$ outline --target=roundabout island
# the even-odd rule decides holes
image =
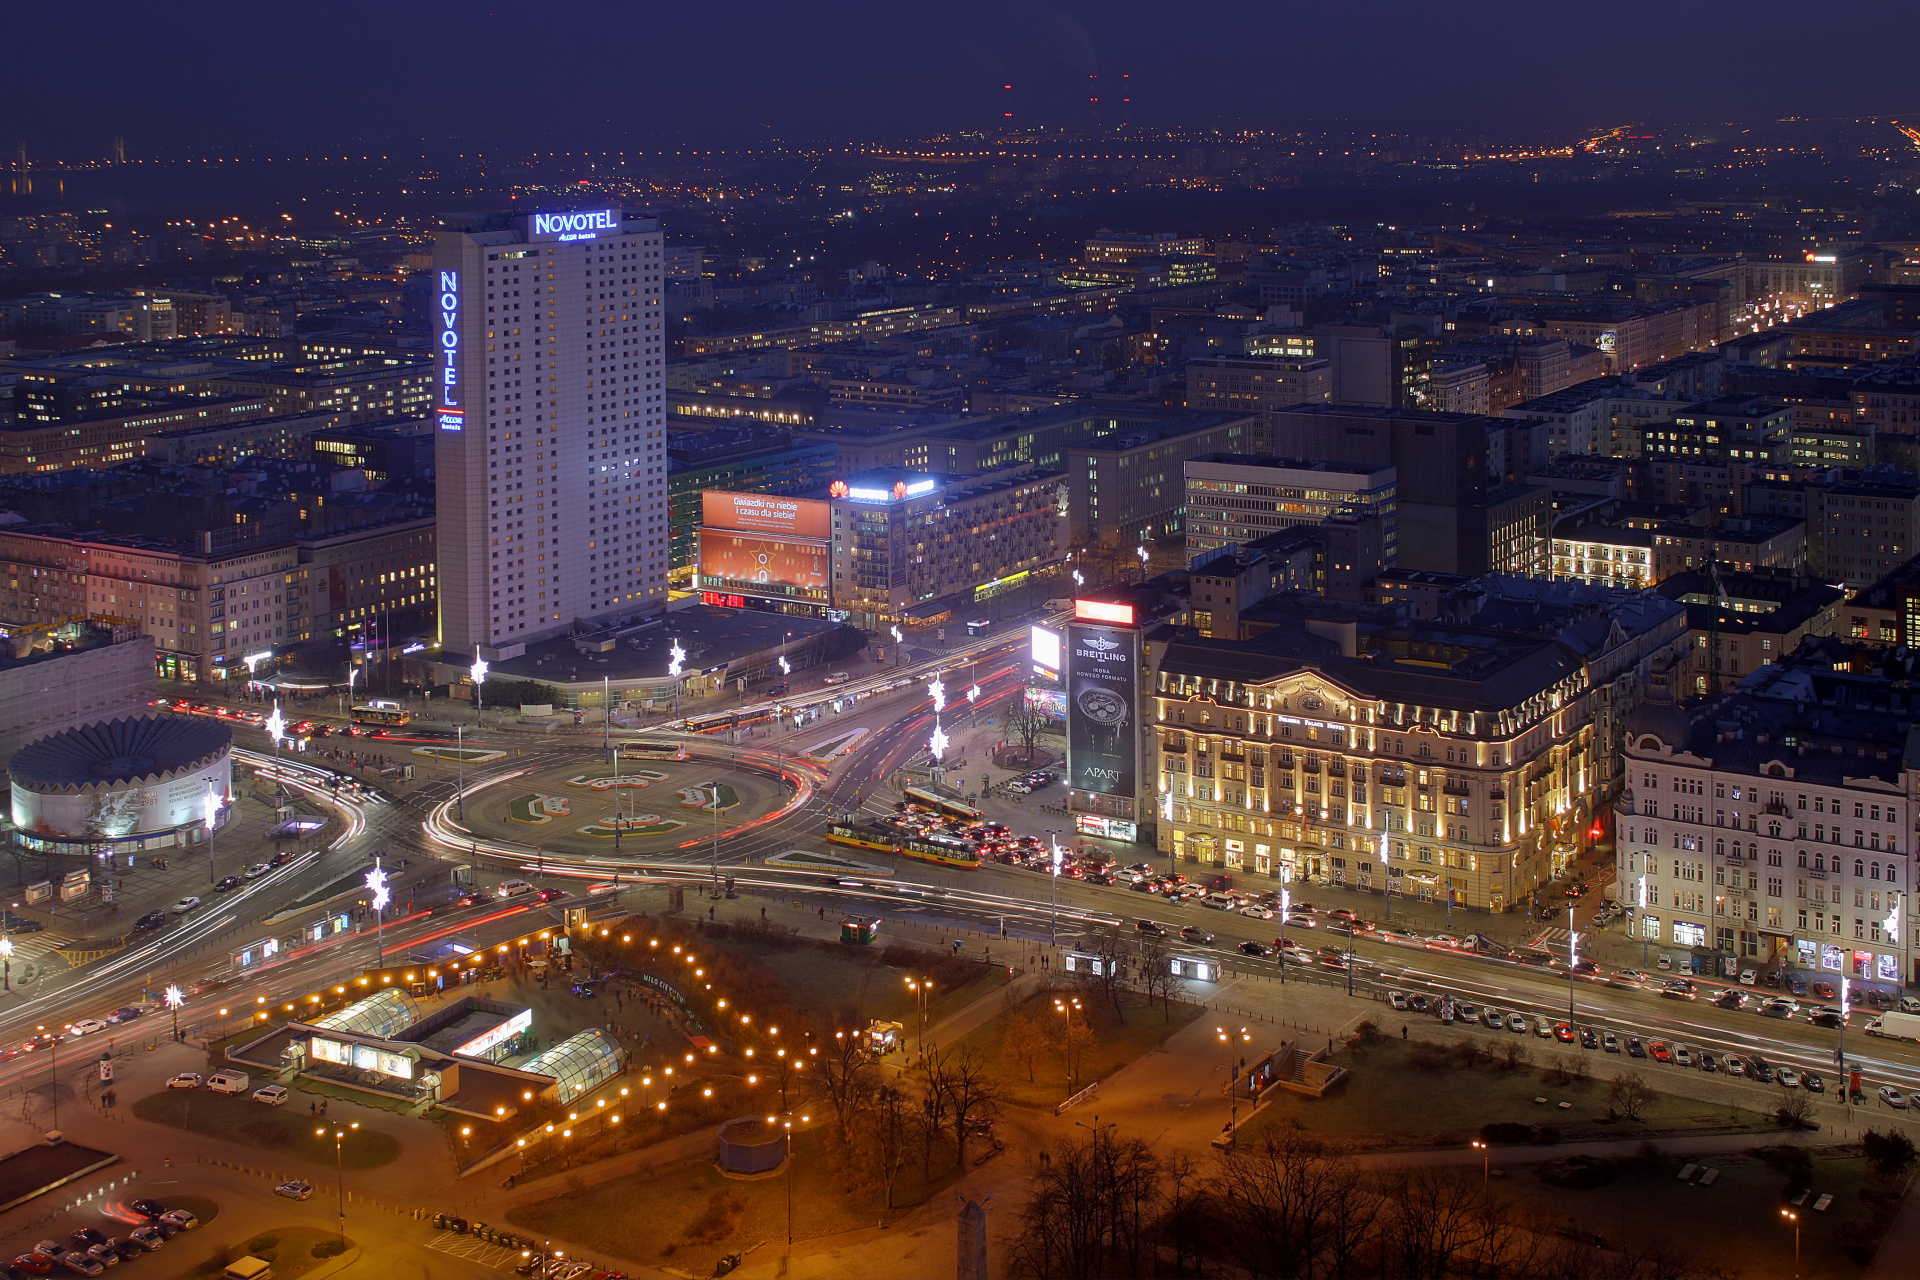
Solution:
[[[576,758],[469,782],[461,806],[448,801],[429,825],[444,844],[474,844],[477,851],[536,850],[547,856],[576,854],[602,862],[613,853],[638,861],[681,858],[711,842],[776,818],[803,803],[819,777],[816,771],[757,751],[732,754],[712,744],[689,743],[681,758],[622,759],[615,765],[598,752],[581,751]]]

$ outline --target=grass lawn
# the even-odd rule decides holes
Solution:
[[[1662,1167],[1641,1172],[1621,1171],[1611,1183],[1586,1190],[1550,1186],[1537,1175],[1545,1166],[1511,1167],[1501,1192],[1549,1218],[1552,1227],[1572,1226],[1585,1235],[1616,1241],[1629,1237],[1672,1235],[1677,1209],[1684,1213],[1686,1244],[1695,1251],[1695,1262],[1727,1275],[1775,1276],[1788,1274],[1794,1233],[1779,1211],[1787,1204],[1786,1175],[1751,1156],[1732,1152],[1701,1157],[1701,1164],[1722,1170],[1713,1186],[1681,1185],[1674,1178],[1686,1147],[1678,1142]],[[1872,1198],[1886,1191],[1851,1147],[1813,1153],[1811,1195],[1801,1210],[1802,1275],[1822,1277],[1856,1277],[1865,1266],[1847,1253],[1849,1245],[1872,1250],[1881,1233],[1861,1192]],[[1836,1198],[1824,1213],[1810,1209],[1818,1195],[1830,1192]]]
[[[1076,1081],[1082,1086],[1106,1078],[1136,1059],[1156,1049],[1204,1012],[1204,1006],[1174,1002],[1170,1021],[1158,1004],[1146,1008],[1141,996],[1124,994],[1125,1020],[1117,1019],[1112,1010],[1085,991],[1078,993],[1096,1035],[1081,1054]],[[1050,1108],[1067,1096],[1068,1082],[1064,1055],[1057,1050],[1040,1054],[1034,1064],[1032,1081],[1028,1079],[1027,1067],[1002,1050],[1008,1013],[1003,1012],[945,1049],[977,1048],[983,1055],[1010,1104]],[[1043,1014],[1050,1031],[1059,1018],[1053,1007],[1053,994],[1043,993],[1029,997],[1020,1007],[1023,1012]]]
[[[1408,1058],[1421,1041],[1382,1040],[1359,1053],[1343,1047],[1330,1060],[1352,1074],[1326,1098],[1315,1099],[1282,1092],[1241,1130],[1249,1138],[1275,1126],[1297,1124],[1302,1130],[1360,1146],[1464,1146],[1489,1122],[1555,1126],[1566,1141],[1633,1137],[1674,1131],[1748,1129],[1761,1134],[1778,1132],[1772,1120],[1751,1111],[1656,1094],[1636,1121],[1606,1121],[1608,1080],[1633,1065],[1626,1059],[1578,1049],[1598,1078],[1558,1085],[1547,1084],[1544,1071],[1531,1067],[1507,1072],[1491,1066],[1417,1069]],[[1557,1056],[1561,1049],[1530,1045],[1537,1058]]]
[[[681,1274],[710,1275],[720,1256],[761,1245],[747,1260],[751,1264],[775,1263],[786,1245],[789,1180],[785,1174],[750,1181],[725,1178],[709,1155],[615,1179],[510,1211],[506,1218],[514,1227],[656,1267],[671,1267]],[[793,1237],[802,1240],[871,1225],[888,1215],[884,1194],[850,1193],[822,1168],[830,1135],[817,1128],[795,1137],[791,1186]],[[925,1199],[953,1175],[936,1176],[931,1186],[922,1180],[919,1165],[910,1162],[894,1192],[894,1205],[905,1207]]]
[[[326,1263],[341,1251],[337,1232],[320,1230],[305,1226],[292,1226],[259,1233],[224,1250],[219,1250],[201,1266],[187,1273],[182,1280],[195,1280],[199,1277],[221,1275],[227,1264],[223,1259],[229,1252],[234,1259],[250,1255],[271,1263],[273,1276],[278,1280],[292,1280]],[[354,1243],[349,1236],[346,1248],[351,1249]],[[324,1256],[315,1256],[315,1248],[321,1249]]]
[[[910,971],[883,964],[880,947],[782,947],[740,937],[704,939],[701,944],[767,966],[779,976],[795,1006],[828,1014],[845,1009],[854,1011],[860,1024],[874,1019],[899,1021],[911,1031],[917,1020],[914,993],[904,985]],[[928,1025],[1005,985],[1006,968],[982,964],[969,982],[948,988],[937,984],[928,1008]],[[743,916],[740,923],[753,923]]]
[[[133,1102],[136,1118],[191,1131],[208,1132],[272,1152],[332,1164],[334,1154],[332,1138],[320,1139],[313,1133],[318,1122],[298,1114],[298,1103],[290,1102],[284,1107],[269,1107],[242,1096],[221,1095],[202,1090],[164,1090]],[[389,1134],[363,1126],[344,1141],[341,1157],[346,1168],[367,1169],[388,1165],[401,1155],[401,1143]]]

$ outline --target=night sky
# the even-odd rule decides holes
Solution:
[[[118,133],[134,156],[247,147],[294,153],[328,143],[463,139],[490,146],[742,145],[757,139],[877,138],[998,124],[1009,81],[1018,125],[1084,125],[1089,72],[1099,72],[1103,123],[1120,122],[1120,73],[1131,74],[1132,120],[1150,126],[1299,128],[1327,122],[1426,133],[1485,133],[1497,139],[1626,122],[1672,123],[1920,111],[1920,7],[1909,0],[1754,0],[1738,5],[1687,0],[1299,3],[1294,0],[1130,0],[1052,7],[1007,0],[931,5],[885,0],[734,0],[678,5],[545,0],[529,3],[127,3],[11,5],[6,21],[11,56],[0,89],[5,132],[48,158],[104,154]]]

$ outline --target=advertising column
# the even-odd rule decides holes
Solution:
[[[1129,841],[1138,837],[1136,816],[1139,664],[1139,633],[1131,626],[1081,620],[1068,626],[1064,674],[1068,724],[1069,808],[1074,811],[1077,831]],[[1079,602],[1078,612],[1082,620],[1104,608],[1115,622],[1131,620],[1131,607]]]

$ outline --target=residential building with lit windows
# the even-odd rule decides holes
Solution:
[[[1753,515],[1727,518],[1709,527],[1686,520],[1664,520],[1652,530],[1655,582],[1678,573],[1719,563],[1738,573],[1774,568],[1797,573],[1805,563],[1806,522],[1782,516]]]
[[[1678,957],[1679,966],[1726,977],[1748,968],[1837,986],[1842,977],[1896,994],[1916,977],[1911,944],[1914,778],[1909,723],[1918,711],[1904,683],[1832,668],[1820,659],[1777,666],[1689,717],[1659,682],[1630,723],[1623,767],[1628,779],[1616,809],[1617,898],[1631,905],[1644,901],[1631,925],[1633,935]]]
[[[1175,862],[1213,869],[1244,883],[1332,884],[1494,912],[1516,907],[1573,860],[1600,796],[1590,666],[1564,643],[1499,630],[1305,611],[1291,623],[1246,640],[1203,637],[1189,628],[1165,628],[1146,636],[1158,657],[1148,713],[1157,762],[1158,844]]]
[[[611,621],[661,612],[666,605],[669,546],[660,224],[617,208],[558,211],[443,215],[435,241],[430,346],[435,355],[436,482],[440,540],[440,641],[446,650],[505,657],[527,642],[563,634],[580,622]]]
[[[1266,415],[1300,404],[1331,402],[1333,385],[1331,362],[1322,357],[1277,355],[1226,355],[1190,360],[1186,367],[1188,408],[1199,410],[1225,411],[1258,416],[1262,424],[1257,440],[1271,440]]]

